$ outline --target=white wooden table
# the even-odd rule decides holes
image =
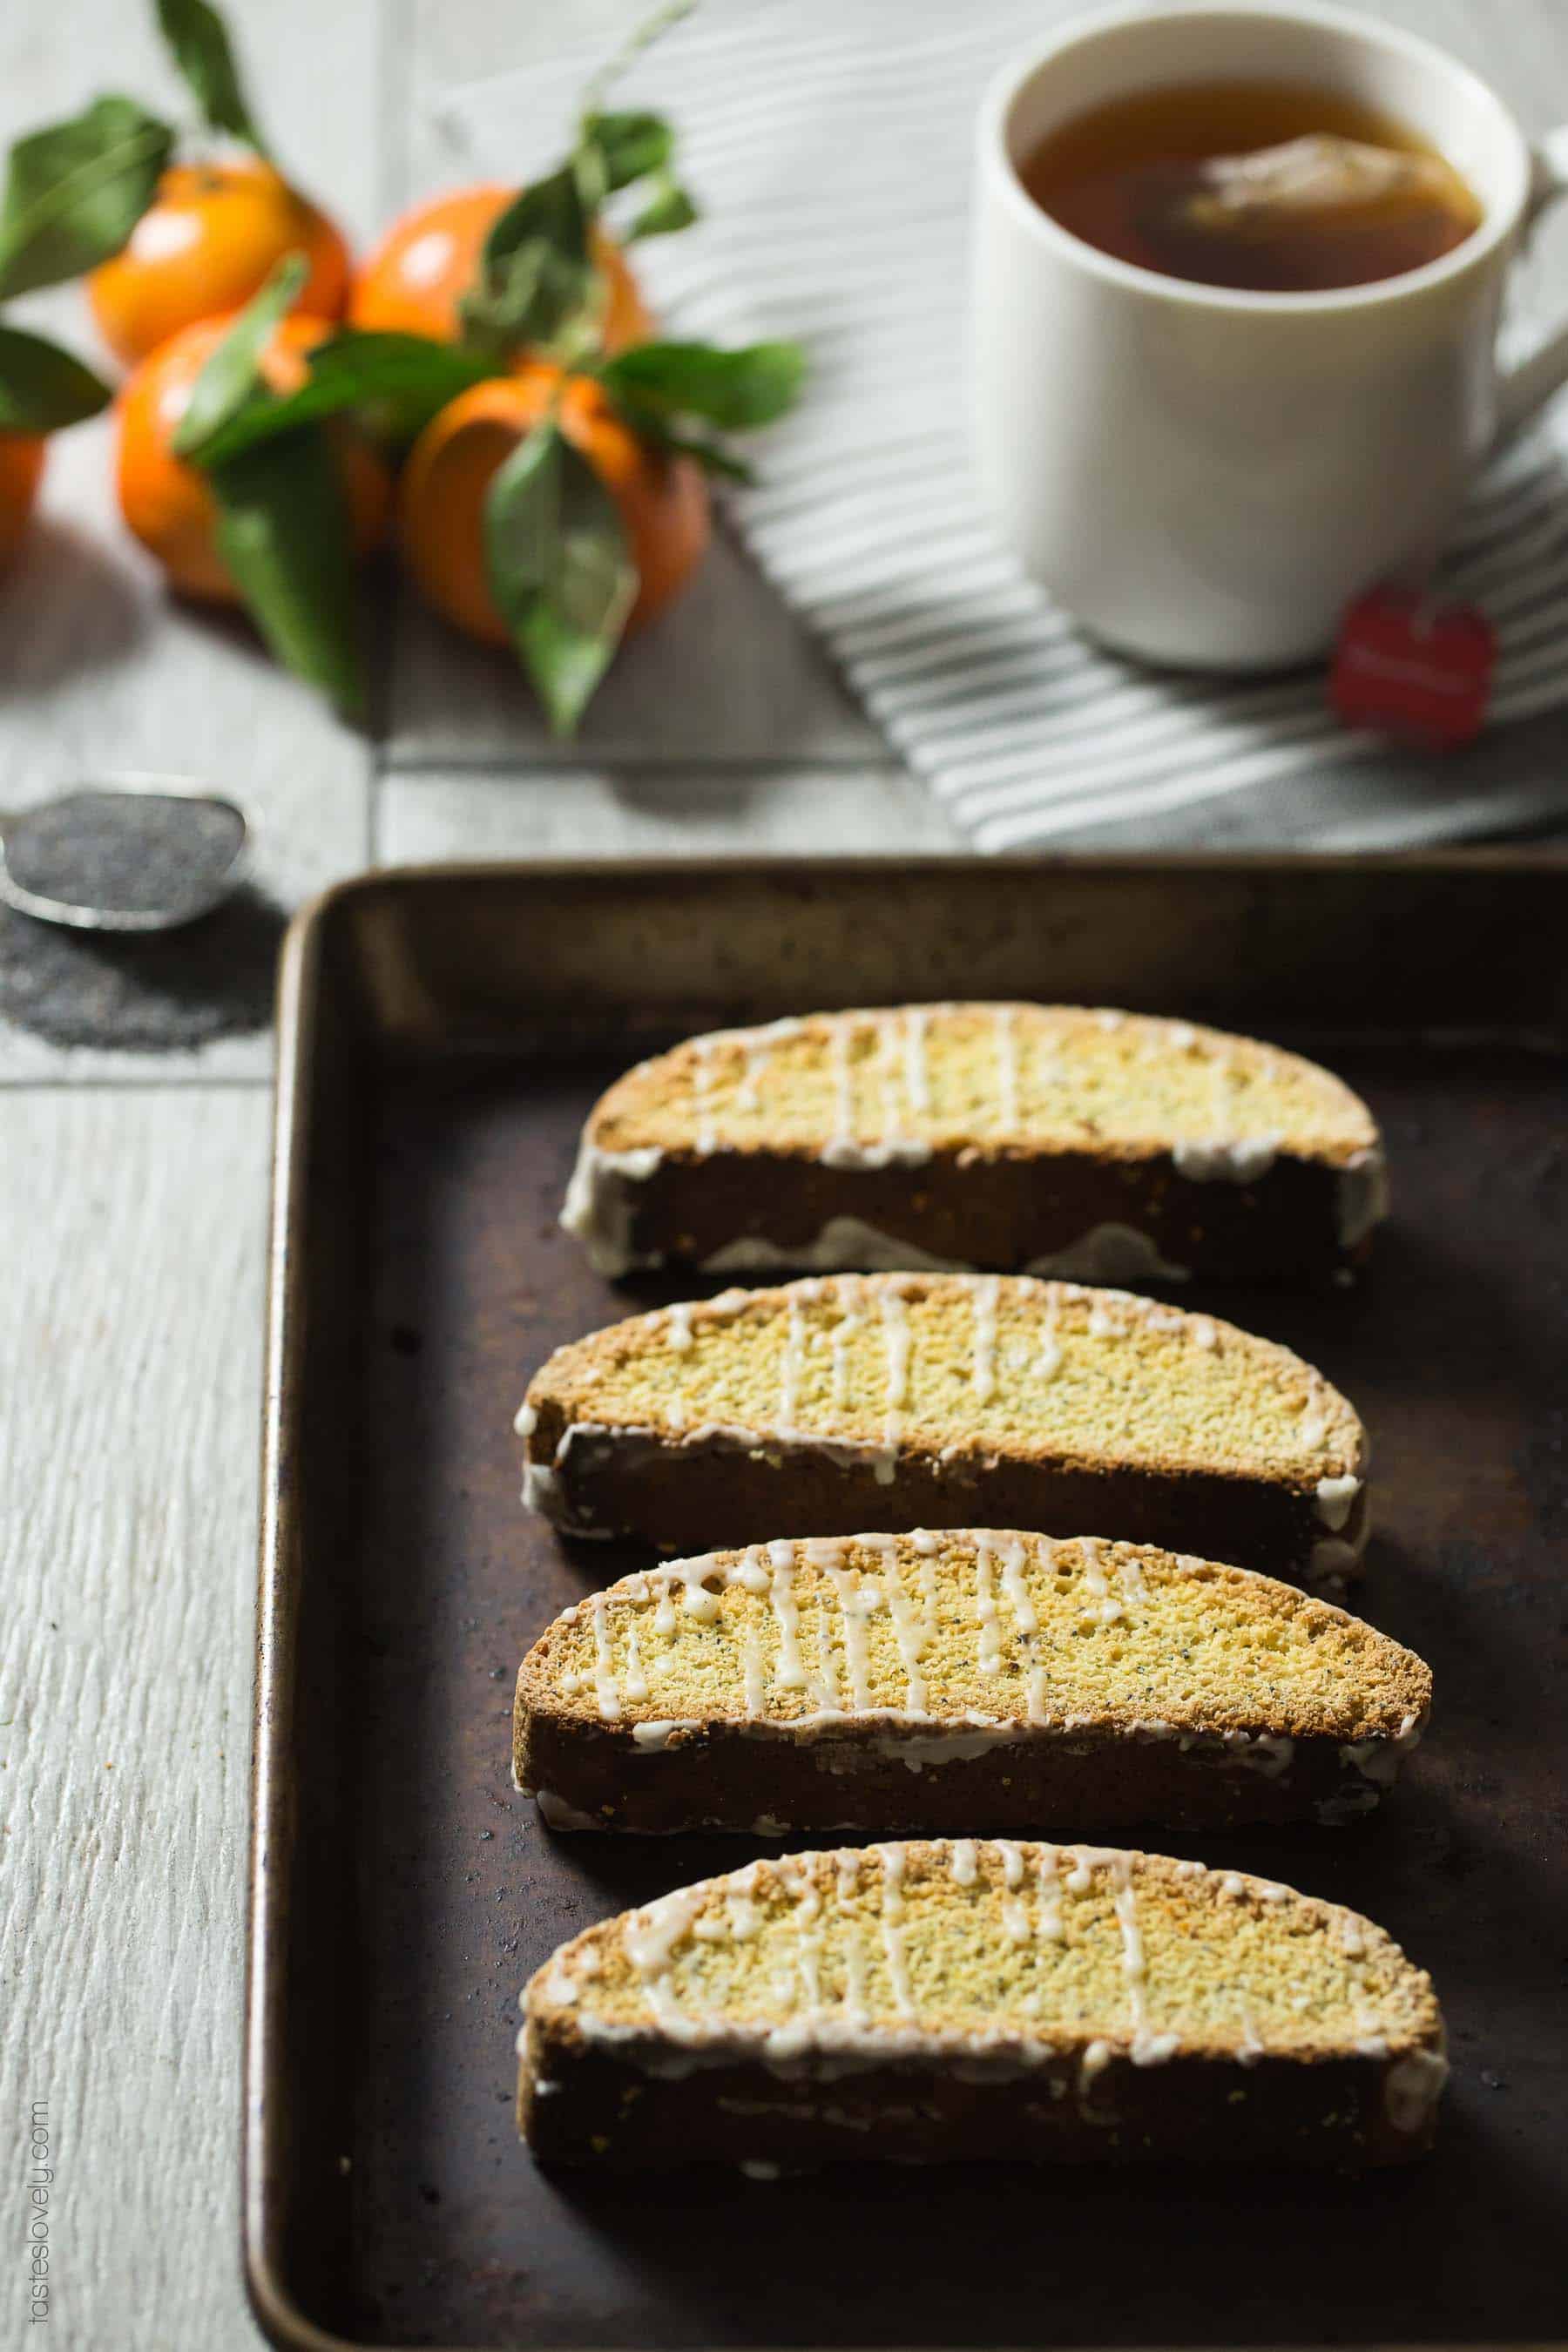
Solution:
[[[34,2100],[47,2101],[54,2156],[54,2320],[29,2332],[18,2265],[0,2289],[0,2344],[42,2339],[82,2352],[229,2352],[258,2342],[238,2284],[237,2185],[240,1982],[270,1043],[234,1039],[172,1061],[54,1048],[0,1026],[0,1231],[7,1240],[5,1400],[0,1417],[6,1603],[0,1637],[0,1911],[5,1948],[0,2116],[13,2130],[13,2222],[22,2212],[25,2127]],[[237,634],[174,606],[111,518],[110,427],[97,424],[57,443],[28,560],[0,591],[0,803],[16,805],[100,768],[142,766],[209,773],[258,814],[261,880],[289,904],[367,864],[468,856],[948,846],[951,833],[739,555],[721,545],[682,609],[627,658],[572,756],[551,751],[516,678],[407,606],[395,614],[389,707],[373,741],[342,730]],[[531,15],[561,39],[627,11],[492,9],[479,0],[241,0],[234,9],[264,111],[289,163],[360,241],[413,193],[474,175],[426,134],[423,95],[528,54]],[[0,12],[0,135],[116,86],[173,97],[143,8],[124,0],[28,1]],[[86,338],[75,298],[44,310]]]
[[[169,1061],[54,1048],[0,1027],[0,1225],[8,1255],[0,1464],[6,1605],[0,1622],[4,1971],[0,2119],[10,2133],[14,2250],[32,2102],[47,2102],[53,2159],[54,2342],[79,2352],[237,2352],[258,2342],[238,2284],[237,2199],[241,1935],[270,1045],[252,1037]],[[14,805],[105,767],[162,767],[208,773],[258,813],[262,880],[289,903],[368,863],[545,853],[943,849],[952,834],[736,552],[721,545],[682,608],[625,660],[573,755],[550,751],[516,679],[405,605],[391,619],[389,706],[373,740],[342,730],[237,634],[174,607],[110,520],[109,427],[96,425],[57,446],[28,561],[0,591],[0,805]],[[361,241],[412,193],[474,175],[430,126],[438,90],[627,16],[621,0],[521,8],[462,0],[232,0],[264,112],[286,160]],[[173,97],[142,7],[120,0],[22,0],[0,13],[0,133],[76,107],[103,86]],[[1397,12],[1491,67],[1537,121],[1551,0],[1507,0],[1507,74],[1487,0],[1408,0]],[[0,2280],[0,2344],[29,2335],[19,2264]],[[86,332],[73,301],[45,307]]]

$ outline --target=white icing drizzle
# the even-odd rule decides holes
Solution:
[[[797,1899],[794,1920],[797,1939],[797,1963],[806,2010],[813,2012],[822,2006],[820,1969],[823,1952],[823,1938],[817,1925],[823,1913],[820,1895],[804,1863],[799,1875]]]
[[[1121,1327],[1108,1310],[1103,1299],[1097,1296],[1091,1307],[1087,1327],[1089,1336],[1096,1338],[1113,1338],[1121,1335]]]
[[[637,1187],[659,1171],[664,1155],[656,1145],[616,1153],[602,1150],[584,1132],[560,1215],[560,1225],[580,1241],[594,1270],[611,1278],[623,1275],[636,1264],[653,1262],[633,1251],[631,1238],[637,1213]]]
[[[1403,2136],[1423,2133],[1429,2126],[1449,2073],[1448,2062],[1441,2051],[1415,2048],[1394,2062],[1384,2078],[1384,2111],[1393,2128]]]
[[[1144,1577],[1142,1564],[1134,1552],[1125,1552],[1118,1564],[1119,1578],[1122,1592],[1128,1601],[1136,1603],[1146,1602],[1150,1597],[1148,1585]]]
[[[896,1446],[900,1433],[901,1412],[907,1398],[910,1349],[910,1339],[905,1299],[900,1289],[889,1286],[879,1292],[879,1307],[886,1352],[886,1402],[883,1443],[889,1447]]]
[[[704,1727],[700,1720],[695,1718],[643,1719],[632,1727],[632,1736],[637,1749],[653,1753],[663,1752],[676,1735],[684,1732],[700,1732]]]
[[[751,1716],[761,1716],[766,1711],[768,1686],[765,1656],[759,1628],[748,1625],[742,1648],[742,1675],[745,1706]]]
[[[782,1357],[779,1415],[783,1428],[791,1429],[795,1425],[800,1383],[805,1366],[806,1329],[799,1288],[792,1288],[788,1295],[785,1343]]]
[[[975,1284],[972,1292],[973,1326],[972,1375],[972,1388],[977,1402],[984,1405],[994,1394],[998,1312],[1001,1284],[999,1276],[988,1276]]]
[[[926,1006],[910,1006],[903,1015],[905,1084],[911,1118],[920,1118],[929,1114],[931,1107],[926,1054],[926,1035],[929,1014]]]
[[[1037,1870],[1039,1891],[1038,1936],[1043,1940],[1060,1940],[1064,1934],[1061,1903],[1061,1885],[1057,1846],[1047,1843],[1040,1846]]]
[[[845,1284],[838,1285],[840,1315],[830,1334],[831,1360],[831,1397],[835,1409],[840,1409],[847,1402],[848,1383],[848,1348],[853,1336],[860,1328],[863,1318],[853,1307],[844,1302]]]
[[[694,1345],[691,1301],[673,1305],[667,1310],[666,1326],[666,1342],[672,1351],[681,1353],[689,1352]]]
[[[734,1106],[737,1111],[751,1117],[761,1108],[761,1083],[763,1073],[771,1056],[773,1040],[773,1033],[763,1029],[745,1043],[742,1075],[736,1091]]]
[[[750,1941],[762,1931],[763,1918],[753,1899],[758,1880],[757,1867],[754,1864],[731,1881],[728,1895],[728,1926],[731,1940]]]
[[[595,1669],[594,1676],[599,1717],[605,1720],[616,1720],[622,1712],[620,1691],[615,1672],[606,1601],[603,1594],[595,1594],[590,1604],[595,1651]]]
[[[853,1018],[847,1013],[839,1016],[831,1024],[830,1041],[831,1065],[835,1094],[835,1117],[833,1135],[821,1154],[825,1163],[830,1166],[854,1160],[858,1156],[857,1146],[852,1054],[854,1029]]]
[[[1102,1559],[1100,1544],[1097,1538],[1079,1538],[1079,1548],[1084,1571],[1084,1580],[1093,1605],[1093,1613],[1100,1622],[1110,1623],[1125,1614],[1121,1601],[1112,1594]]]
[[[742,1589],[754,1594],[761,1594],[769,1591],[771,1581],[771,1569],[763,1564],[763,1546],[752,1546],[745,1549],[736,1567],[730,1572],[733,1581],[741,1585]]]
[[[645,1701],[650,1693],[642,1661],[636,1618],[630,1615],[626,1626],[626,1661],[624,1681],[625,1698],[634,1704]]]
[[[704,1904],[707,1889],[700,1885],[677,1890],[647,1906],[628,1922],[624,1937],[626,1952],[637,1971],[657,2020],[664,2027],[679,2032],[685,2021],[670,1981],[674,1948],[689,1934]]]
[[[1019,1123],[1019,1088],[1018,1051],[1016,1026],[1016,1008],[1010,1004],[996,1005],[994,1015],[997,1081],[997,1127],[1005,1133],[1016,1132]]]
[[[719,1146],[715,1118],[715,1063],[719,1042],[717,1034],[694,1040],[692,1072],[692,1114],[695,1152],[700,1158],[712,1155]]]
[[[1360,1741],[1340,1744],[1339,1754],[1341,1763],[1359,1772],[1366,1780],[1383,1786],[1391,1786],[1398,1777],[1405,1756],[1419,1743],[1423,1729],[1415,1717],[1406,1714],[1397,1735],[1378,1735]]]
[[[875,1609],[879,1597],[860,1587],[853,1572],[843,1564],[843,1545],[835,1539],[811,1539],[805,1547],[807,1562],[825,1570],[833,1585],[838,1606],[846,1677],[851,1706],[857,1711],[865,1711],[870,1704],[869,1666],[865,1619]]]
[[[1176,2053],[1180,2039],[1175,2033],[1153,2034],[1147,2017],[1144,1946],[1138,1919],[1131,1859],[1125,1852],[1114,1851],[1110,1857],[1115,1911],[1122,1938],[1122,1969],[1128,1982],[1132,2038],[1131,2054],[1134,2066],[1163,2063]]]
[[[978,1670],[982,1675],[995,1675],[1001,1669],[1003,1643],[993,1584],[994,1541],[990,1535],[983,1532],[976,1535],[976,1587],[975,1613],[979,1627]]]
[[[783,1689],[807,1688],[808,1678],[800,1651],[798,1610],[793,1585],[794,1547],[781,1541],[769,1546],[772,1567],[771,1602],[779,1637],[779,1654],[775,1672],[778,1686]]]
[[[882,1099],[882,1153],[892,1161],[904,1156],[908,1140],[900,1117],[899,1088],[900,1047],[895,1015],[882,1015],[876,1024],[877,1055],[877,1072]]]
[[[903,1927],[904,1909],[903,1885],[905,1856],[901,1846],[885,1844],[875,1847],[881,1867],[880,1924],[883,1950],[895,2006],[907,2016],[916,2013],[908,1971]]]
[[[1318,1480],[1315,1490],[1315,1506],[1318,1517],[1335,1535],[1345,1528],[1363,1482],[1357,1476],[1348,1474],[1341,1476],[1327,1476]]]
[[[1039,1631],[1039,1618],[1022,1570],[1028,1554],[1015,1535],[1005,1542],[995,1546],[1002,1563],[1002,1586],[1013,1615],[1013,1622],[1025,1643]]]
[[[1059,1370],[1063,1359],[1058,1334],[1059,1293],[1054,1288],[1049,1291],[1043,1319],[1039,1343],[1032,1367],[1034,1377],[1042,1381],[1052,1380]]]
[[[973,1839],[956,1840],[952,1846],[950,1861],[951,1874],[954,1883],[962,1887],[973,1886],[977,1876],[977,1846]]]
[[[917,1616],[900,1571],[896,1544],[889,1538],[879,1548],[883,1549],[884,1591],[906,1679],[906,1707],[910,1714],[927,1714],[927,1688],[920,1665],[930,1636],[930,1616]],[[934,1571],[929,1562],[922,1563],[922,1578],[931,1585],[928,1606],[934,1608]]]
[[[1020,1848],[1010,1841],[995,1840],[994,1850],[1002,1865],[1004,1888],[1002,1913],[1004,1933],[1012,1943],[1022,1944],[1030,1941],[1033,1933],[1026,1906],[1018,1898],[1016,1890],[1023,1885],[1024,1861]]]
[[[1388,1213],[1388,1187],[1386,1167],[1381,1145],[1373,1144],[1356,1152],[1340,1171],[1337,1189],[1337,1225],[1342,1248],[1355,1249]]]

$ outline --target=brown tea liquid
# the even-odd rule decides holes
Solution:
[[[1043,211],[1082,240],[1123,261],[1191,282],[1256,291],[1300,292],[1349,288],[1401,275],[1449,253],[1479,226],[1482,208],[1468,184],[1445,158],[1400,122],[1347,96],[1300,85],[1215,81],[1125,96],[1086,112],[1047,136],[1020,167],[1022,184]]]

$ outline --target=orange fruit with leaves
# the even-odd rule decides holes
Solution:
[[[135,364],[194,322],[237,310],[253,297],[280,260],[294,251],[305,255],[310,271],[295,308],[319,320],[340,318],[350,289],[351,259],[345,242],[328,216],[289,184],[270,163],[256,157],[172,166],[163,173],[154,197],[119,253],[92,271],[87,282],[90,303],[103,338],[121,360]]]
[[[239,594],[217,545],[217,503],[200,468],[174,456],[171,446],[204,367],[234,325],[232,316],[200,320],[170,339],[135,371],[120,394],[117,484],[121,512],[129,528],[162,563],[174,587],[197,598],[231,604]],[[392,494],[387,468],[370,445],[349,425],[333,425],[332,432],[355,551],[363,554],[377,543],[384,529]],[[298,390],[307,378],[307,353],[332,331],[330,322],[296,312],[279,321],[263,354],[260,373],[274,392]]]
[[[437,415],[415,445],[401,479],[399,540],[406,567],[428,602],[459,628],[485,643],[507,644],[511,635],[489,582],[485,542],[485,504],[491,483],[525,436],[553,411],[563,436],[587,460],[618,509],[638,586],[625,625],[631,631],[647,624],[679,594],[708,546],[710,535],[710,499],[704,475],[689,457],[662,454],[632,433],[596,381],[533,362],[462,394]]]
[[[43,435],[0,430],[0,565],[7,564],[17,550],[26,531],[46,459],[47,444]]]
[[[360,268],[349,296],[350,324],[367,331],[400,331],[455,342],[461,333],[460,302],[478,278],[482,251],[492,226],[519,192],[498,184],[484,184],[437,197],[406,212]],[[631,270],[617,246],[601,228],[593,232],[593,256],[604,279],[603,348],[614,353],[649,338],[654,326]]]

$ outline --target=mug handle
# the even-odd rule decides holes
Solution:
[[[1568,380],[1568,320],[1555,328],[1525,357],[1499,371],[1496,439],[1500,445],[1525,425]],[[1547,205],[1568,192],[1568,124],[1549,131],[1532,144],[1534,181],[1525,217],[1526,234]]]

